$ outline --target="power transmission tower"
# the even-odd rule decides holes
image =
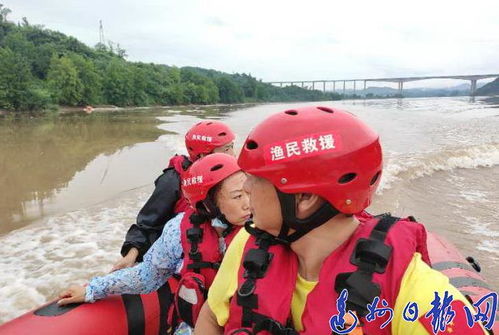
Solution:
[[[100,44],[105,45],[104,31],[103,29],[102,20],[98,21],[100,22],[99,35],[99,42]]]

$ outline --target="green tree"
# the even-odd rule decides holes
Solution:
[[[255,96],[257,100],[263,101],[268,100],[270,94],[268,89],[266,87],[271,85],[266,85],[260,82],[258,83],[257,83],[255,91]]]
[[[115,54],[119,57],[123,59],[127,57],[128,56],[125,49],[121,48],[119,42],[116,47],[116,52]]]
[[[244,74],[235,74],[233,77],[234,79],[241,88],[245,97],[250,98],[256,98],[257,82],[257,80],[250,75],[247,75],[243,73]]]
[[[7,17],[11,12],[12,11],[8,8],[4,7],[4,5],[2,4],[0,4],[0,22],[7,22]]]
[[[168,76],[171,83],[176,84],[174,83],[179,83],[181,79],[181,72],[179,68],[174,66],[169,68],[168,69]]]
[[[169,71],[167,67],[163,65],[147,64],[140,63],[135,66],[142,68],[144,72],[146,79],[146,84],[145,91],[149,97],[149,101],[154,104],[165,104],[165,98],[167,89],[169,85],[173,84],[173,83],[169,76]]]
[[[133,101],[132,92],[133,84],[131,78],[131,72],[124,61],[116,59],[113,59],[108,65],[105,70],[103,84],[103,89],[104,97],[106,102],[112,104],[119,106],[124,106],[131,105]]]
[[[15,53],[9,48],[0,48],[0,107],[9,110],[22,110],[26,109],[27,103],[29,96],[28,91],[32,78],[29,66],[24,57]]]
[[[36,47],[36,51],[31,59],[32,74],[39,79],[45,80],[47,76],[50,65],[51,58],[54,54],[54,48],[52,44],[45,44],[38,47]]]
[[[201,75],[197,72],[189,68],[183,68],[181,69],[180,70],[180,78],[182,82],[189,82],[197,85],[201,85],[208,81],[209,79],[204,76]]]
[[[35,45],[31,42],[27,40],[22,31],[13,31],[8,34],[5,38],[4,43],[4,47],[8,47],[13,51],[17,53],[22,53],[26,57],[31,58],[32,54],[36,52]]]
[[[136,66],[131,67],[132,89],[131,104],[139,106],[146,106],[150,104],[150,99],[147,93],[148,83],[150,79],[147,74],[147,72],[143,67]]]
[[[242,89],[238,86],[229,78],[222,77],[217,80],[217,84],[219,91],[219,95],[221,103],[235,103],[243,101],[243,94]]]
[[[37,87],[34,85],[28,89],[27,94],[27,98],[25,104],[25,109],[31,111],[39,111],[47,108],[52,102],[52,98],[51,94],[49,90],[41,87]]]
[[[181,105],[186,104],[190,102],[189,98],[184,94],[184,88],[182,84],[178,83],[174,83],[167,88],[165,92],[165,96],[164,100],[165,104],[170,105]]]
[[[65,56],[59,58],[56,54],[51,58],[51,61],[47,77],[48,85],[57,103],[64,105],[76,106],[81,103],[84,89],[83,85],[79,77],[77,69],[69,57]]]
[[[214,82],[210,80],[208,83],[203,86],[205,88],[207,95],[207,99],[205,103],[210,104],[214,104],[218,102],[219,102],[220,97],[219,96],[219,91],[217,86]]]
[[[78,77],[81,82],[83,86],[82,94],[79,103],[80,105],[96,104],[100,103],[102,99],[102,79],[96,68],[94,63],[88,59],[80,55],[76,54],[71,54],[69,57],[75,66],[78,73]]]
[[[183,92],[186,102],[186,103],[190,104],[199,103],[199,99],[201,99],[200,95],[197,91],[197,85],[196,85],[192,83],[188,82],[186,83],[182,83]]]

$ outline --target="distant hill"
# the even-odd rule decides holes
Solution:
[[[403,92],[403,96],[408,97],[426,97],[449,96],[469,95],[470,85],[468,82],[451,87],[437,88],[404,88]],[[366,90],[358,89],[354,92],[357,95],[365,96],[364,95],[376,97],[390,97],[398,95],[398,90],[394,88],[384,86],[380,87],[373,86],[371,87],[367,87]],[[354,91],[351,89],[346,89],[344,94],[353,95]],[[337,88],[335,92],[341,93],[343,92],[341,88]],[[480,83],[477,84],[480,88]]]
[[[478,95],[499,95],[499,78],[497,78],[497,79],[485,85],[477,90],[476,93]]]

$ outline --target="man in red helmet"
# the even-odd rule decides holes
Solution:
[[[307,107],[275,114],[260,123],[248,136],[238,160],[239,165],[249,175],[244,188],[250,195],[250,203],[254,224],[247,224],[246,231],[240,231],[229,248],[196,324],[196,334],[348,334],[472,334],[486,334],[479,322],[468,327],[465,307],[473,309],[464,297],[443,274],[430,268],[424,226],[409,218],[399,219],[388,214],[374,217],[364,211],[370,204],[380,180],[382,169],[382,153],[378,135],[354,115],[340,110],[323,107]]]
[[[234,156],[233,144],[235,136],[229,127],[220,121],[211,120],[197,123],[185,134],[185,143],[189,156],[176,155],[170,159],[169,165],[155,181],[155,188],[152,194],[140,211],[137,217],[136,223],[129,228],[121,250],[122,258],[113,266],[112,271],[131,266],[137,261],[141,261],[143,256],[160,235],[166,222],[178,213],[184,211],[187,205],[180,189],[181,175],[193,162],[202,157],[215,152],[228,154]]]

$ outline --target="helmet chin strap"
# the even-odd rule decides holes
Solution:
[[[211,199],[207,198],[203,202],[205,206],[206,206],[208,210],[206,211],[208,218],[213,219],[218,218],[222,223],[227,225],[227,228],[222,232],[222,236],[224,237],[228,235],[232,231],[234,227],[233,224],[228,221],[225,216],[220,210],[216,204]]]
[[[341,213],[329,203],[325,202],[318,210],[308,217],[304,219],[299,219],[296,217],[295,204],[295,194],[284,193],[276,188],[276,191],[279,199],[283,221],[278,237],[280,240],[287,241],[289,244],[296,241],[314,229],[322,225],[332,218]],[[289,233],[290,229],[296,230],[290,234]]]

